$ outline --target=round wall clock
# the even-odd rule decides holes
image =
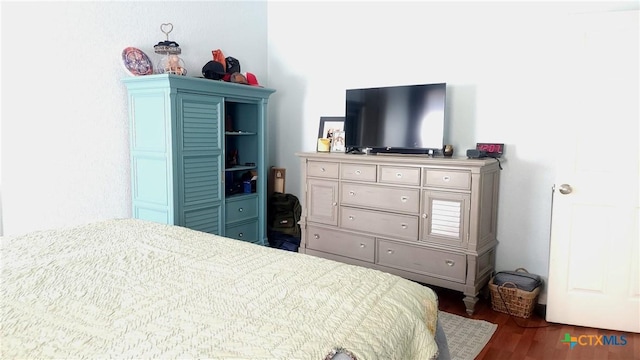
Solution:
[[[153,65],[150,59],[144,52],[137,48],[133,47],[126,47],[122,52],[122,61],[125,68],[130,74],[135,76],[148,75],[153,74]]]

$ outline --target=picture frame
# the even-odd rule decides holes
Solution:
[[[344,131],[344,117],[321,117],[320,120],[319,127],[318,138],[326,138],[331,136],[327,136],[334,131]]]
[[[339,152],[344,153],[345,151],[345,131],[343,130],[334,130],[331,143],[331,152]]]

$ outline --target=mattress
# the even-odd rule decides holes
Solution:
[[[132,219],[113,219],[70,228],[43,231],[1,239],[2,271],[0,326],[0,358],[201,358],[224,359],[324,359],[336,353],[347,354],[358,359],[433,359],[439,354],[435,338],[437,319],[437,297],[431,289],[391,274],[297,253],[274,249],[180,227]]]

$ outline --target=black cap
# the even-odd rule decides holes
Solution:
[[[202,69],[202,73],[205,78],[215,80],[221,80],[225,74],[225,70],[223,65],[219,62],[213,60],[206,63]]]

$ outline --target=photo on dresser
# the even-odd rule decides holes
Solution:
[[[344,131],[344,117],[321,117],[320,120],[319,127],[318,138],[332,138],[335,131]]]
[[[345,131],[339,130],[341,131],[334,131],[331,140],[331,152],[339,152],[344,153],[345,151]]]

